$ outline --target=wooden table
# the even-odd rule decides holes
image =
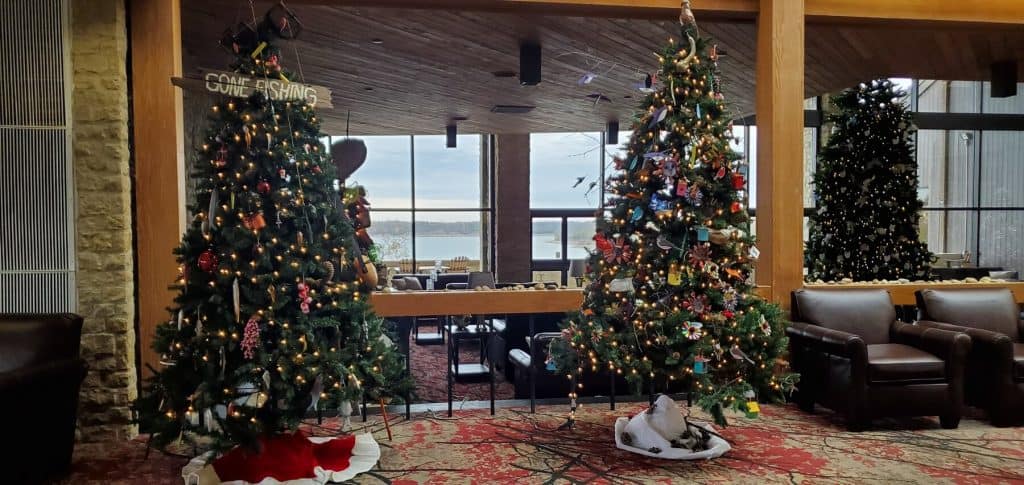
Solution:
[[[533,337],[535,328],[534,313],[560,313],[579,309],[583,301],[583,291],[579,289],[538,290],[526,289],[522,290],[494,290],[482,291],[466,290],[432,291],[376,292],[369,297],[377,315],[398,320],[400,324],[400,347],[407,355],[407,368],[410,372],[408,341],[413,317],[457,315],[493,315],[528,314],[529,335]],[[531,412],[535,412],[535,376],[530,373]],[[449,417],[452,413],[452,403],[449,397]],[[408,398],[406,405],[407,418],[410,413]],[[492,397],[491,411],[494,415],[494,401]]]
[[[376,314],[383,317],[409,317],[447,315],[489,315],[512,314],[549,313],[566,312],[581,308],[583,300],[583,291],[579,289],[531,290],[495,290],[481,291],[467,290],[376,292],[371,295],[370,300]]]
[[[927,283],[888,284],[853,283],[849,284],[805,284],[804,287],[810,289],[832,290],[837,291],[856,289],[885,289],[890,292],[894,305],[916,305],[915,292],[924,289],[969,289],[992,288],[1009,288],[1014,294],[1017,303],[1024,303],[1024,282],[959,283],[927,282]]]

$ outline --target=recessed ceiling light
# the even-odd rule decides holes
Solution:
[[[373,87],[367,86],[363,88],[366,91],[373,91],[374,89]]]
[[[493,76],[499,78],[512,78],[516,77],[518,73],[516,71],[506,70],[501,70],[492,72]]]
[[[370,42],[376,45],[381,45],[385,42],[382,39],[378,38],[373,38]]]
[[[627,99],[631,99],[634,97],[631,95],[626,95],[622,98]]]

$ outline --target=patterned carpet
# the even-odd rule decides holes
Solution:
[[[430,403],[447,402],[446,373],[447,356],[444,345],[421,345],[411,342],[410,348],[412,373],[416,384],[416,398],[413,402]],[[480,400],[489,400],[489,385],[486,377],[479,377],[472,380],[457,380],[453,388],[453,402]],[[514,398],[513,385],[505,380],[502,372],[495,370],[495,395],[498,400]],[[460,363],[479,363],[479,344],[472,342],[461,342],[460,347]]]
[[[381,421],[372,417],[367,426],[382,444],[382,458],[376,470],[356,478],[358,483],[375,484],[454,483],[781,483],[1024,483],[1024,428],[994,428],[982,421],[964,420],[958,430],[942,430],[935,419],[916,419],[879,422],[872,432],[849,433],[831,412],[807,415],[790,406],[763,406],[760,419],[733,418],[733,425],[721,432],[732,444],[734,449],[718,460],[697,463],[654,460],[614,449],[612,430],[615,416],[631,414],[645,407],[641,404],[628,404],[615,413],[602,404],[583,407],[575,431],[556,431],[566,415],[563,407],[543,406],[535,416],[520,409],[503,409],[493,418],[485,410],[460,412],[453,418],[420,414],[408,422],[395,417],[393,441],[387,442]],[[143,461],[145,442],[138,440],[105,446],[77,449],[73,475],[63,482],[71,484],[181,484],[180,469],[187,459],[155,453]],[[315,434],[332,433],[330,426],[310,429]]]

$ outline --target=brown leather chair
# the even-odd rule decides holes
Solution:
[[[972,341],[966,334],[897,322],[894,306],[887,290],[798,290],[792,293],[792,323],[788,329],[792,367],[801,375],[797,400],[802,410],[812,412],[816,402],[846,416],[848,427],[854,431],[862,430],[875,418],[894,416],[939,416],[943,428],[956,428],[962,415],[964,363]]]
[[[917,304],[922,316],[919,326],[965,332],[972,338],[973,344],[966,370],[965,397],[966,403],[985,409],[993,426],[1005,426],[1024,423],[1024,322],[1020,318],[1020,309],[1010,289],[1000,288],[941,290],[928,289],[916,292]]]
[[[3,433],[8,449],[0,455],[0,473],[8,483],[35,483],[54,478],[69,471],[74,444],[79,390],[86,371],[86,365],[79,355],[82,318],[71,314],[54,315],[0,315],[0,416],[4,416]]]

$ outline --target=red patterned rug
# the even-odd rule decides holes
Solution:
[[[942,430],[935,419],[878,421],[871,432],[848,433],[835,415],[825,412],[809,416],[790,406],[763,406],[760,419],[732,417],[733,425],[721,431],[734,447],[726,456],[707,462],[675,462],[644,458],[614,448],[612,432],[615,419],[644,409],[643,404],[629,404],[611,412],[605,404],[582,407],[575,431],[557,431],[565,416],[564,407],[542,406],[532,415],[521,409],[502,409],[493,418],[486,410],[458,412],[453,419],[425,413],[407,421],[397,417],[392,425],[394,441],[388,441],[378,417],[363,426],[374,433],[382,448],[382,458],[376,469],[357,478],[358,483],[375,484],[458,483],[719,483],[1024,483],[1024,428],[995,428],[982,421],[964,420],[957,430]],[[180,469],[188,459],[153,452],[148,460],[143,459],[145,443],[141,440],[76,449],[73,475],[63,482],[71,484],[181,484]],[[309,428],[315,434],[333,434],[337,421],[332,419],[327,426]]]
[[[413,402],[428,403],[447,402],[446,371],[447,359],[445,345],[419,345],[410,341],[410,361],[416,389],[416,398]],[[453,388],[453,401],[457,403],[462,401],[489,400],[489,385],[486,377],[478,377],[471,380],[457,380]],[[495,370],[495,390],[496,400],[514,399],[513,385],[506,381],[502,372]],[[479,363],[479,345],[471,342],[462,342],[460,346],[460,363]]]

